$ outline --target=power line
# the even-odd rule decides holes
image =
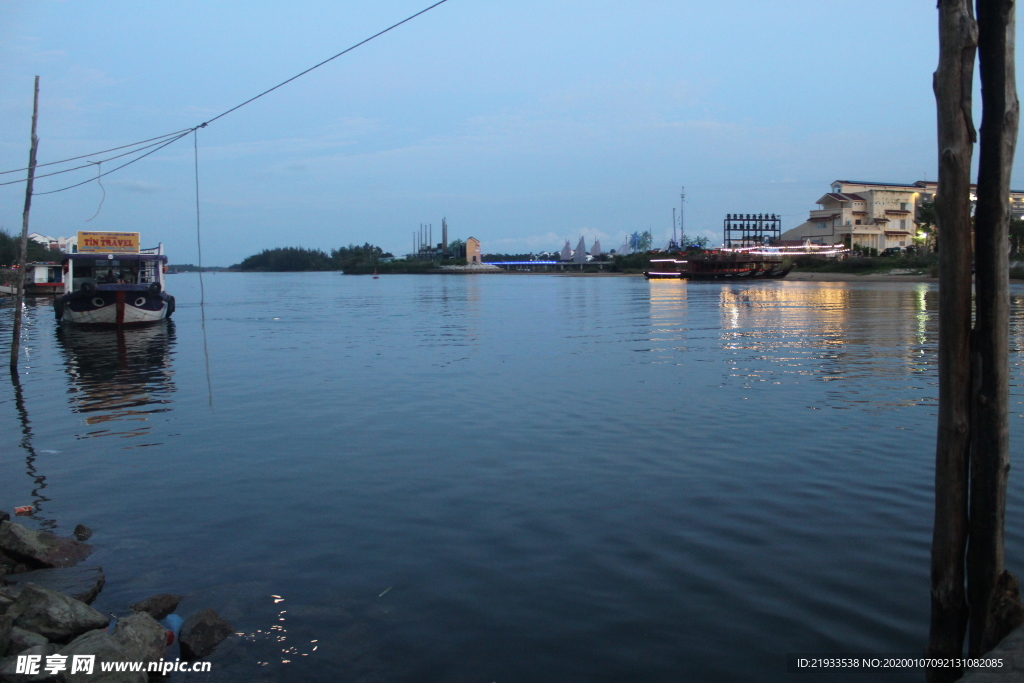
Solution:
[[[173,138],[148,152],[109,171],[103,173],[94,178],[90,178],[84,181],[61,188],[44,192],[34,192],[33,195],[43,195],[55,193],[71,189],[94,181],[101,177],[105,176],[118,170],[134,163],[166,147],[189,134],[196,129],[192,129]]]
[[[46,174],[36,175],[36,179],[48,177],[91,167],[91,166],[138,153],[144,150],[158,145],[167,140],[167,136],[157,139],[162,142],[157,142],[117,155],[96,161],[91,161],[85,164],[71,168]],[[18,180],[2,182],[0,186],[10,185],[25,182],[24,178]],[[188,135],[191,129],[187,129],[178,132],[182,135]],[[45,165],[52,165],[59,162],[53,162]],[[126,147],[132,146],[128,144]]]
[[[233,112],[326,64],[340,57],[443,4],[449,0],[439,0],[433,4],[406,18],[299,73],[196,126],[135,143],[113,148],[103,151],[48,163],[41,166],[55,165],[131,147],[137,147],[145,143],[157,141],[150,145],[101,161],[107,161],[136,153],[146,148],[156,146],[152,150],[128,162],[90,179],[51,191],[32,193],[38,195],[57,193],[80,186],[121,169],[159,150]],[[47,177],[82,169],[91,166],[95,161],[88,164],[43,175],[37,177]],[[24,168],[0,172],[0,175],[27,170]],[[0,186],[25,182],[25,180],[2,182]]]
[[[355,49],[431,10],[448,1],[440,0],[434,4],[406,18],[354,45],[290,78],[226,111],[203,123],[201,128],[237,110],[292,81],[318,68]]]
[[[183,129],[178,131],[153,138],[113,148],[75,157],[43,164],[37,164],[37,168],[44,166],[55,165],[102,154],[110,152],[137,146],[145,143],[163,139],[170,137],[179,133],[187,133],[192,129]],[[0,175],[8,174],[28,170],[28,167],[0,172]]]

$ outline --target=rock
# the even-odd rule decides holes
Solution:
[[[73,656],[90,654],[96,656],[93,672],[90,674],[82,672],[71,675],[69,670],[63,679],[68,683],[147,683],[147,674],[143,672],[103,672],[101,662],[117,662],[132,661],[131,656],[119,642],[105,630],[94,630],[80,636],[59,650],[60,654],[67,656],[69,662]]]
[[[148,613],[140,612],[131,615],[118,621],[113,633],[113,637],[126,651],[130,660],[147,662],[158,661],[162,659],[167,645],[167,630],[152,617]]]
[[[6,656],[10,644],[11,630],[13,626],[13,621],[11,617],[5,614],[6,615],[0,615],[0,657]]]
[[[47,532],[36,531],[9,521],[1,521],[0,526],[0,549],[5,554],[34,568],[55,567],[69,567],[77,564],[92,552],[92,546],[67,538],[58,537]]]
[[[158,620],[166,617],[174,611],[183,596],[171,594],[158,594],[145,599],[130,606],[131,611],[146,613]]]
[[[0,521],[6,521],[10,519],[10,514],[4,511],[0,511]]]
[[[40,569],[8,577],[9,590],[13,589],[17,594],[21,587],[30,582],[37,585],[63,594],[87,604],[91,603],[100,592],[105,582],[105,577],[101,567],[73,567]]]
[[[56,646],[48,643],[42,645],[38,645],[19,654],[24,656],[35,655],[40,657],[39,673],[35,675],[29,675],[16,673],[18,655],[8,656],[0,659],[0,683],[57,683],[62,680],[59,674],[49,674],[45,672],[46,657],[53,654],[57,654],[58,650]]]
[[[13,618],[15,626],[37,633],[52,641],[66,642],[87,631],[105,627],[110,619],[84,603],[51,590],[27,582],[22,589],[17,599],[8,610],[8,614]]]
[[[92,536],[93,532],[90,528],[82,524],[77,524],[73,531],[73,534],[78,541],[86,541]]]
[[[9,574],[17,574],[28,570],[28,567],[21,561],[7,555],[0,550],[0,573]]]
[[[217,645],[234,632],[232,626],[218,616],[215,611],[208,608],[188,617],[183,624],[180,633],[179,640],[182,658],[187,660],[205,657],[213,651]]]
[[[48,641],[45,637],[30,631],[12,625],[7,654],[10,655],[20,653],[31,648],[46,644]]]

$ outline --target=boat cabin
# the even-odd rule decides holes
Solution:
[[[68,254],[65,259],[67,283],[71,286],[65,286],[64,292],[79,291],[85,284],[103,289],[102,285],[139,285],[146,287],[153,283],[158,283],[163,290],[163,276],[168,258],[162,254],[162,248],[158,248],[142,250],[138,253],[84,253]]]

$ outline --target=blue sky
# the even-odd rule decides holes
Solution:
[[[681,185],[687,186],[686,231],[720,242],[724,214],[779,212],[785,229],[798,225],[835,178],[903,182],[935,177],[935,119],[931,80],[938,56],[934,2],[869,0],[851,5],[798,0],[769,3],[753,1],[449,0],[444,5],[199,131],[204,263],[227,266],[260,249],[279,246],[334,247],[370,241],[398,254],[408,252],[419,223],[433,223],[436,238],[445,215],[452,236],[480,238],[485,253],[554,250],[582,235],[615,249],[630,231],[652,229],[658,243],[668,238]],[[373,2],[161,2],[0,0],[0,170],[23,167],[27,159],[33,75],[41,75],[40,163],[83,154],[196,125],[430,4],[429,0]],[[140,231],[147,245],[163,240],[174,262],[196,262],[192,140],[184,140],[103,180],[107,198],[93,221],[103,193],[95,183],[33,200],[31,230],[65,236],[83,229]],[[0,227],[20,231],[23,186],[0,187]],[[37,191],[56,188],[71,174],[37,182]]]

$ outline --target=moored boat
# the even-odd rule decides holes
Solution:
[[[60,294],[63,290],[62,269],[61,263],[49,262],[32,262],[27,264],[25,272],[24,290],[26,295],[44,296]]]
[[[689,254],[684,258],[651,259],[651,268],[643,274],[649,279],[682,279],[705,280],[732,279],[776,279],[785,277],[794,266],[785,260],[781,256],[724,251],[710,251]]]
[[[122,326],[146,324],[166,319],[175,311],[175,298],[164,291],[164,281],[167,259],[163,252],[163,245],[150,249],[139,249],[138,233],[89,233],[79,232],[78,252],[66,254],[63,263],[63,294],[54,301],[55,316],[58,321],[84,325],[111,325]]]

